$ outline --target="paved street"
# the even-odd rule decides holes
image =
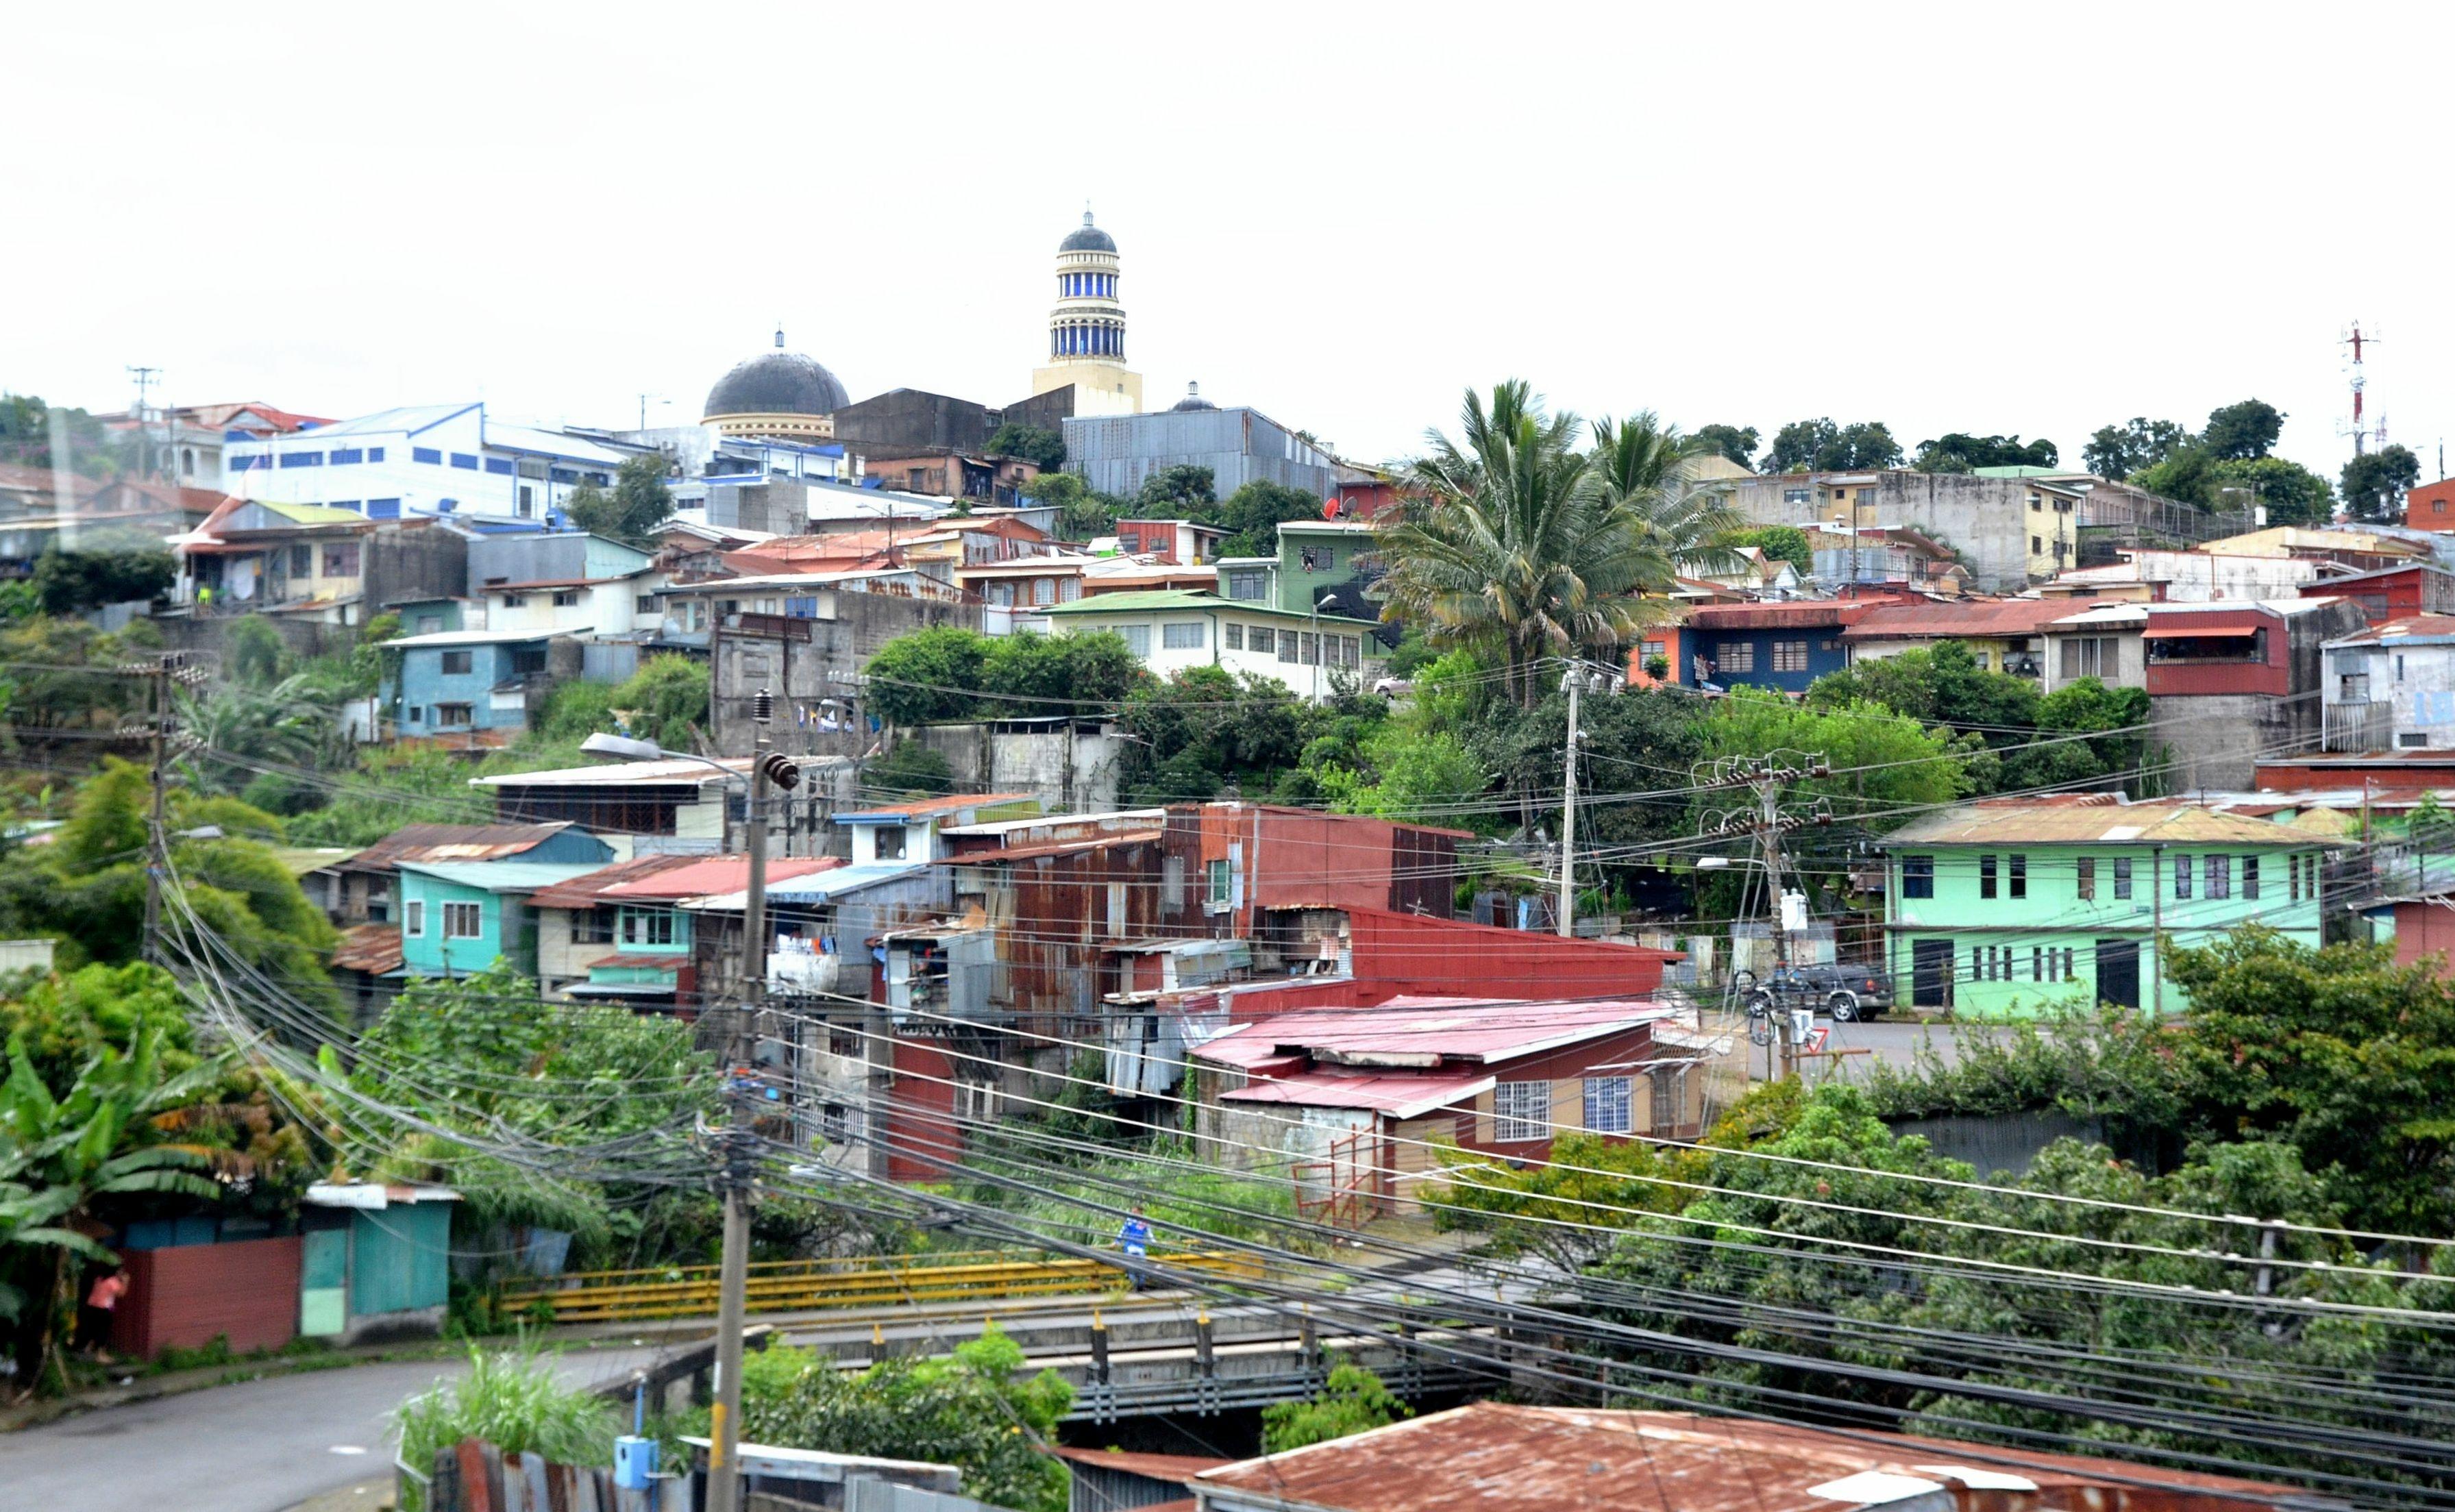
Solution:
[[[1866,1050],[1869,1054],[1843,1056],[1831,1062],[1842,1078],[1863,1078],[1867,1066],[1877,1060],[1897,1070],[1911,1069],[1921,1045],[1930,1045],[1947,1065],[1957,1061],[1963,1036],[2003,1037],[2009,1030],[1972,1023],[1933,1023],[1912,1018],[1889,1018],[1864,1023],[1840,1023],[1819,1017],[1817,1024],[1832,1030],[1829,1050]],[[1766,1050],[1750,1044],[1750,1078],[1758,1081],[1766,1078]]]
[[[276,1512],[313,1495],[379,1474],[392,1459],[387,1416],[407,1396],[465,1369],[465,1364],[440,1360],[366,1365],[258,1381],[86,1413],[0,1439],[0,1506],[66,1512]],[[569,1355],[561,1366],[567,1380],[590,1384],[620,1375],[650,1356],[650,1351],[623,1347]]]

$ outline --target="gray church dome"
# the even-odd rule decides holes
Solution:
[[[850,403],[847,390],[828,369],[809,356],[781,350],[782,333],[777,333],[778,349],[738,364],[710,390],[702,413],[710,417],[733,414],[830,414]]]
[[[1108,233],[1095,226],[1091,212],[1086,209],[1082,226],[1065,236],[1060,246],[1060,252],[1085,252],[1115,253],[1118,249]]]

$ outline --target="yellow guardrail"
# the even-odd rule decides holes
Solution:
[[[1110,1261],[1074,1259],[1033,1259],[991,1250],[883,1260],[874,1258],[757,1262],[749,1265],[744,1300],[749,1313],[812,1310],[916,1302],[962,1301],[1110,1291],[1125,1288],[1129,1279]],[[646,1320],[715,1314],[718,1306],[719,1267],[708,1265],[578,1273],[504,1292],[498,1304],[509,1313],[550,1309],[555,1323]],[[1246,1255],[1190,1252],[1151,1256],[1152,1265],[1224,1280],[1257,1280],[1265,1273],[1261,1260]]]

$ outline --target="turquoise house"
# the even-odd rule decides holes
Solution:
[[[1979,1018],[2029,1018],[2056,1005],[2100,1002],[2171,1016],[2186,1006],[2183,992],[2167,978],[2166,957],[2254,921],[2313,948],[2323,942],[2321,887],[2325,853],[2340,842],[2278,821],[2181,802],[2126,802],[2115,795],[2088,794],[2032,799],[1981,800],[1912,821],[1887,837],[1886,965],[1901,1006]]]
[[[531,978],[538,973],[538,930],[530,895],[599,869],[611,854],[583,861],[520,860],[471,862],[404,862],[399,865],[402,975],[409,977],[464,977],[483,971],[501,958]]]
[[[320,1182],[309,1187],[302,1208],[298,1334],[346,1343],[373,1338],[432,1334],[440,1331],[447,1310],[456,1191],[429,1183]]]

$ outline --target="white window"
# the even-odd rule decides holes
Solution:
[[[1590,1133],[1627,1134],[1633,1131],[1632,1079],[1624,1077],[1589,1077],[1584,1083],[1584,1126]]]
[[[1172,650],[1199,650],[1205,646],[1205,625],[1200,622],[1182,622],[1163,625],[1163,648]]]
[[[482,933],[482,909],[477,902],[447,902],[442,905],[443,938],[450,939],[478,938]]]
[[[1222,626],[1222,649],[1227,650],[1243,650],[1244,626],[1231,622]]]
[[[1503,1081],[1494,1086],[1495,1142],[1540,1141],[1550,1137],[1551,1107],[1551,1083],[1547,1080]]]
[[[1273,627],[1252,626],[1248,634],[1248,648],[1251,652],[1262,655],[1275,655],[1277,651],[1277,635]]]
[[[621,922],[621,941],[626,944],[669,945],[675,943],[675,916],[669,909],[640,910],[624,910]]]
[[[1150,633],[1148,625],[1118,625],[1109,627],[1126,641],[1131,654],[1137,657],[1146,659],[1150,653]]]
[[[406,901],[404,912],[404,934],[410,937],[423,937],[425,934],[425,899],[413,898]]]
[[[1037,578],[1032,580],[1031,589],[1031,602],[1038,607],[1056,603],[1056,581],[1048,578]]]

